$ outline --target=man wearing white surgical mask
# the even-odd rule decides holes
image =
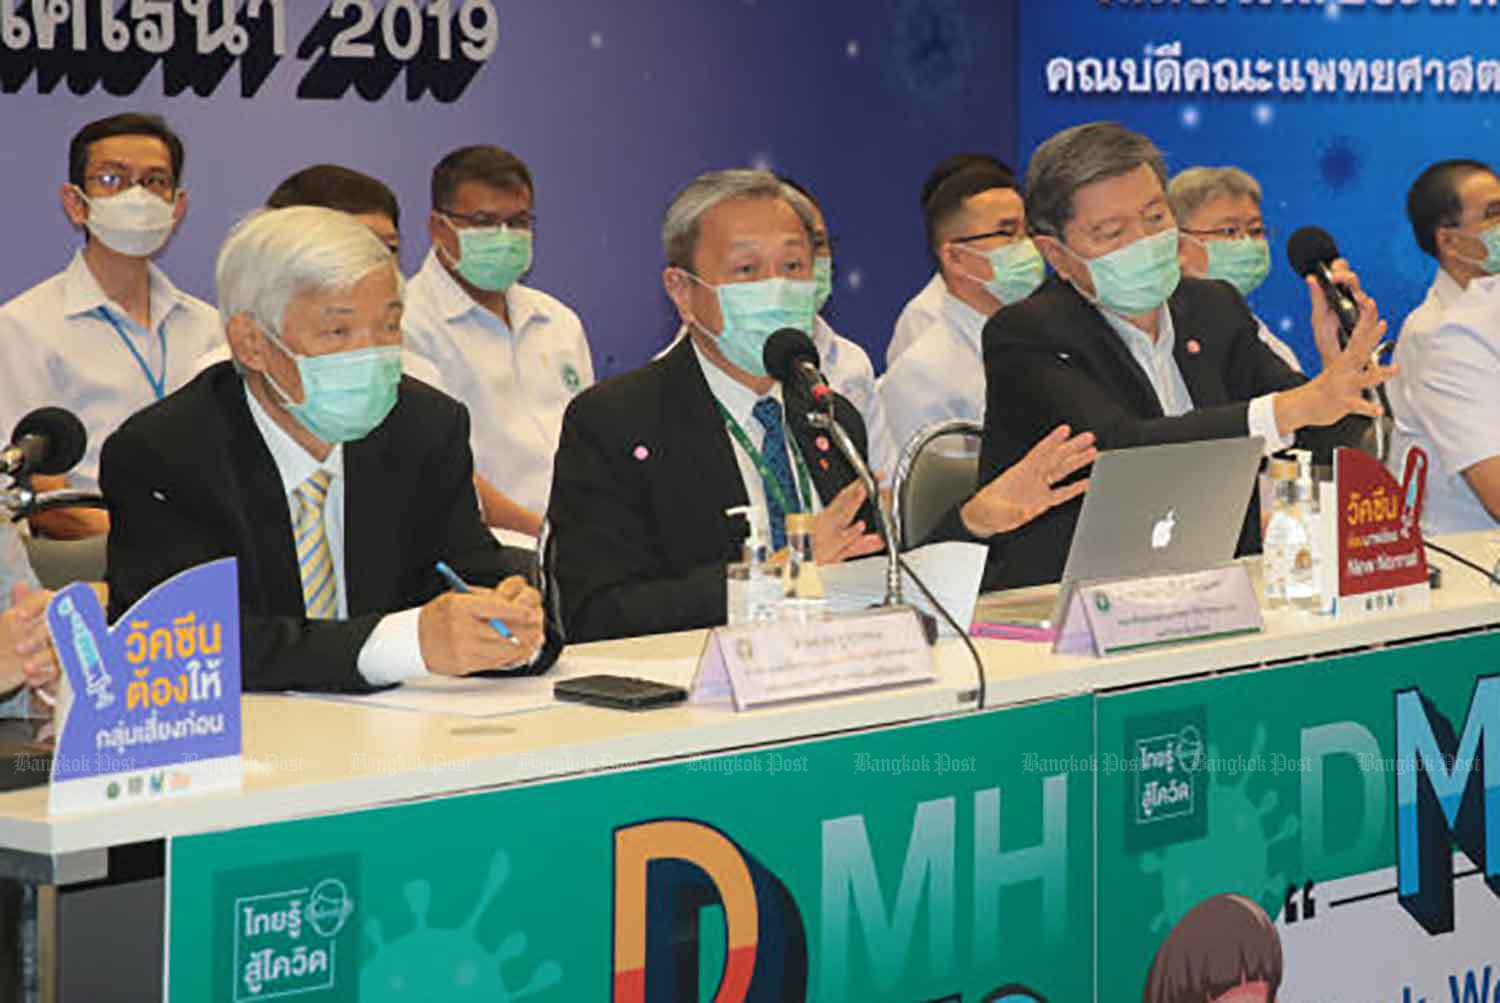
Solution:
[[[476,483],[486,521],[492,527],[536,536],[540,531],[564,409],[574,396],[595,381],[590,350],[579,316],[559,300],[519,281],[531,269],[536,228],[535,190],[530,170],[516,155],[495,146],[471,146],[447,154],[433,170],[431,185],[432,210],[427,224],[432,245],[422,267],[407,285],[406,340],[410,351],[435,365],[444,389],[467,405],[473,418]]]
[[[983,421],[985,384],[980,336],[987,319],[1003,306],[1025,300],[1041,283],[1045,274],[1044,262],[1026,233],[1024,205],[1014,176],[1007,168],[979,162],[955,172],[939,185],[924,206],[929,245],[945,285],[940,312],[908,349],[892,362],[877,386],[890,431],[898,450],[905,447],[923,428],[947,420]]]
[[[165,397],[192,377],[198,359],[224,340],[216,309],[178,290],[149,260],[162,249],[187,210],[187,192],[182,186],[184,145],[160,117],[128,113],[87,124],[73,137],[69,153],[69,178],[60,191],[62,211],[86,241],[67,268],[0,307],[0,432],[6,435],[20,417],[40,405],[62,406],[78,414],[88,431],[89,447],[78,467],[66,477],[35,479],[39,488],[96,488],[101,442],[136,410]],[[34,517],[33,530],[65,539],[99,535],[108,529],[108,515],[97,510],[63,510]]]
[[[1311,278],[1312,326],[1324,368],[1311,381],[1295,372],[1263,342],[1242,296],[1222,283],[1181,277],[1178,227],[1167,202],[1165,161],[1151,140],[1114,123],[1097,122],[1064,130],[1043,143],[1031,156],[1026,182],[1027,222],[1038,248],[1058,274],[1026,301],[999,311],[984,331],[984,362],[988,391],[979,477],[993,476],[1059,423],[1095,434],[1100,450],[1187,441],[1260,435],[1268,452],[1298,444],[1327,456],[1333,446],[1356,444],[1380,405],[1362,396],[1393,374],[1391,368],[1371,364],[1371,354],[1386,329],[1373,302],[1341,261],[1334,276],[1354,289],[1362,320],[1341,349],[1338,321]],[[1080,507],[1074,503],[1053,509],[1022,533],[994,541],[987,585],[1006,588],[1058,580],[1065,562]],[[1260,550],[1258,505],[1250,498],[1240,550]]]
[[[1181,235],[1179,254],[1183,275],[1229,282],[1247,300],[1264,282],[1271,266],[1270,231],[1262,219],[1262,190],[1255,178],[1237,167],[1193,167],[1176,174],[1168,187],[1168,199]],[[1301,365],[1294,351],[1257,316],[1258,335],[1292,369],[1301,372]]]

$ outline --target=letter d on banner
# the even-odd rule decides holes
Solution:
[[[723,971],[713,998],[716,1003],[778,1003],[805,1000],[807,973],[806,935],[795,903],[783,884],[721,832],[705,824],[684,820],[659,820],[621,828],[615,832],[614,947],[614,1003],[668,1003],[701,998],[697,982],[701,963],[700,913],[704,907],[722,905],[727,944]]]

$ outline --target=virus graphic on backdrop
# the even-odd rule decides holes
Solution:
[[[477,942],[473,934],[481,916],[494,901],[510,874],[509,855],[502,849],[493,856],[487,881],[467,920],[458,928],[434,928],[427,924],[433,889],[430,882],[415,879],[404,886],[403,893],[415,921],[415,929],[400,939],[387,944],[378,920],[372,919],[365,925],[365,934],[376,944],[377,952],[365,965],[361,974],[361,998],[364,1003],[382,1003],[410,1000],[442,1000],[446,1003],[510,1003],[537,995],[560,984],[563,969],[551,959],[538,964],[525,982],[515,989],[503,973],[527,951],[527,936],[519,930],[507,936],[493,953]],[[447,982],[439,976],[413,976],[418,972],[450,972]]]
[[[1318,153],[1318,169],[1320,178],[1330,191],[1338,193],[1352,187],[1360,178],[1363,168],[1363,156],[1354,140],[1346,135],[1335,135],[1322,144]]]
[[[1144,874],[1161,876],[1163,907],[1151,922],[1152,933],[1168,930],[1199,901],[1221,892],[1234,891],[1256,900],[1272,915],[1277,914],[1287,883],[1282,874],[1271,872],[1271,849],[1297,836],[1301,828],[1298,817],[1287,815],[1273,836],[1268,834],[1268,825],[1280,806],[1276,790],[1265,791],[1256,801],[1249,788],[1253,771],[1243,771],[1226,783],[1219,782],[1220,770],[1210,775],[1208,814],[1213,829],[1208,836],[1171,845],[1162,851],[1142,854],[1140,866]],[[1268,739],[1264,726],[1257,726],[1247,761],[1260,762]],[[1219,748],[1209,743],[1209,762],[1221,762]]]
[[[893,0],[894,36],[902,73],[909,88],[917,94],[939,95],[960,86],[972,61],[970,32],[958,4],[950,0]]]

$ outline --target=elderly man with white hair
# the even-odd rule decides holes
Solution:
[[[473,489],[468,416],[461,404],[401,373],[401,282],[388,249],[361,224],[331,209],[300,207],[258,212],[233,229],[219,254],[216,276],[222,317],[234,359],[209,368],[181,390],[130,418],[104,445],[101,482],[112,516],[108,558],[111,618],[117,617],[159,583],[181,571],[225,556],[238,558],[243,673],[246,689],[367,690],[428,673],[463,675],[487,669],[540,670],[554,657],[539,596],[523,576],[527,558],[499,547],[482,523]],[[435,566],[444,561],[472,586],[470,594],[451,593]],[[507,625],[509,638],[490,625],[495,618]]]

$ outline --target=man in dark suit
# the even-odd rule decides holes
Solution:
[[[232,231],[219,256],[216,280],[234,362],[211,367],[178,392],[129,419],[104,445],[101,482],[112,516],[108,555],[111,618],[119,616],[153,587],[183,569],[226,556],[237,557],[242,618],[242,670],[246,689],[367,690],[430,672],[457,676],[488,669],[540,670],[555,656],[555,644],[546,645],[540,597],[522,576],[529,560],[499,547],[480,520],[473,484],[467,412],[458,402],[401,374],[399,278],[387,249],[363,226],[340,212],[306,207],[260,212]],[[450,593],[434,568],[444,560],[474,587],[470,595]],[[507,624],[514,640],[503,638],[488,622],[493,617]]]
[[[1334,273],[1354,289],[1361,309],[1361,324],[1341,350],[1338,325],[1318,286],[1309,280],[1315,338],[1324,363],[1321,374],[1309,381],[1291,369],[1258,338],[1256,321],[1240,295],[1225,282],[1180,278],[1176,226],[1166,200],[1164,159],[1148,139],[1112,123],[1093,123],[1060,132],[1036,150],[1027,172],[1026,213],[1036,243],[1057,274],[1041,291],[991,318],[984,333],[987,405],[980,474],[983,480],[1012,463],[1058,422],[1095,434],[1100,449],[1251,435],[1263,436],[1268,453],[1296,444],[1326,455],[1335,444],[1355,445],[1367,418],[1379,415],[1379,403],[1362,396],[1393,372],[1369,361],[1386,327],[1342,261]],[[1016,531],[995,537],[988,586],[1010,587],[1059,579],[1082,503],[1064,505]],[[1241,549],[1259,550],[1258,506],[1252,502]]]
[[[666,212],[662,238],[668,263],[662,279],[689,337],[647,367],[602,383],[575,398],[564,418],[548,515],[555,545],[554,568],[569,642],[705,627],[725,622],[727,563],[739,559],[745,524],[724,511],[750,503],[768,513],[773,546],[780,550],[786,514],[814,511],[813,550],[820,564],[835,562],[880,550],[868,502],[852,470],[824,436],[807,425],[808,403],[767,376],[761,361],[764,343],[780,327],[809,330],[813,318],[812,221],[767,172],[740,170],[706,173],[680,191]],[[1057,501],[1050,485],[1090,458],[1090,439],[1063,435],[999,489],[980,493],[965,509],[966,515],[998,526]],[[863,427],[854,408],[840,398],[837,415],[862,448]]]

